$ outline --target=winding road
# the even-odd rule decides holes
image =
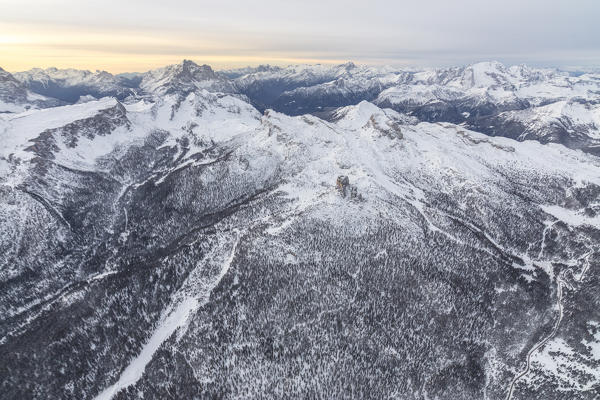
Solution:
[[[562,320],[563,316],[562,294],[565,283],[562,276],[557,278],[557,304],[559,312],[559,315],[550,334],[534,345],[528,352],[526,360],[526,366],[524,370],[513,378],[510,385],[508,394],[506,400],[512,400],[515,386],[518,381],[523,377],[528,374],[531,368],[531,356],[555,336]]]
[[[563,290],[564,286],[571,287],[565,280],[564,276],[567,270],[563,270],[557,279],[557,305],[559,312],[558,318],[550,334],[534,345],[527,354],[526,362],[526,366],[524,370],[515,376],[511,382],[506,400],[512,400],[516,383],[530,372],[531,366],[531,358],[534,353],[540,349],[553,338],[554,338],[563,319],[563,306],[562,302],[563,294]],[[593,250],[584,256],[585,262],[579,275],[575,279],[576,282],[581,282],[583,279],[590,266],[590,258],[593,254]]]

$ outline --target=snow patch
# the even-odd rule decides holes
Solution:
[[[103,391],[94,398],[97,400],[109,400],[120,391],[136,383],[142,376],[146,367],[152,359],[154,354],[163,343],[180,327],[185,323],[194,310],[198,307],[198,303],[197,299],[191,298],[187,298],[180,303],[163,317],[161,322],[148,341],[143,347],[139,355],[133,359],[122,373],[116,383]]]
[[[559,220],[571,226],[577,226],[577,227],[586,225],[594,227],[600,229],[600,215],[593,217],[585,215],[582,211],[569,209],[555,205],[542,205],[541,207],[543,211],[553,216]]]

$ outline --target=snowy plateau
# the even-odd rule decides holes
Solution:
[[[573,73],[488,62],[454,68],[420,69],[343,65],[266,66],[219,71],[188,60],[145,73],[118,74],[50,68],[11,73],[0,69],[0,399],[9,399],[487,399],[600,399],[600,73]]]

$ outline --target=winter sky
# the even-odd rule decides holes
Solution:
[[[494,59],[508,64],[525,63],[544,66],[600,66],[600,1],[596,0],[323,0],[263,0],[241,1],[217,0],[101,0],[97,1],[65,0],[0,0],[0,66],[10,71],[52,66],[108,70],[112,72],[141,71],[187,58],[221,68],[268,63],[272,64],[355,62],[400,65],[455,65]]]

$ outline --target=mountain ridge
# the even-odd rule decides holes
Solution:
[[[366,100],[428,122],[453,122],[493,136],[536,139],[544,143],[554,142],[595,154],[599,152],[600,144],[598,137],[599,126],[595,119],[588,124],[581,124],[574,120],[568,110],[551,121],[545,117],[548,104],[564,101],[571,103],[578,101],[594,105],[600,101],[600,80],[592,72],[577,76],[554,69],[536,69],[523,65],[507,67],[498,62],[483,62],[461,67],[418,69],[360,66],[350,62],[338,65],[296,65],[285,67],[264,66],[214,72],[208,65],[199,65],[188,59],[179,63],[144,73],[112,75],[102,71],[95,72],[57,69],[35,70],[14,74],[28,89],[43,95],[58,93],[61,100],[68,99],[72,102],[109,95],[123,100],[127,97],[151,96],[154,92],[163,94],[179,92],[182,96],[198,89],[241,95],[261,111],[272,109],[292,115],[314,114],[325,118],[337,108],[355,104]],[[525,113],[530,123],[525,123],[518,116]]]

